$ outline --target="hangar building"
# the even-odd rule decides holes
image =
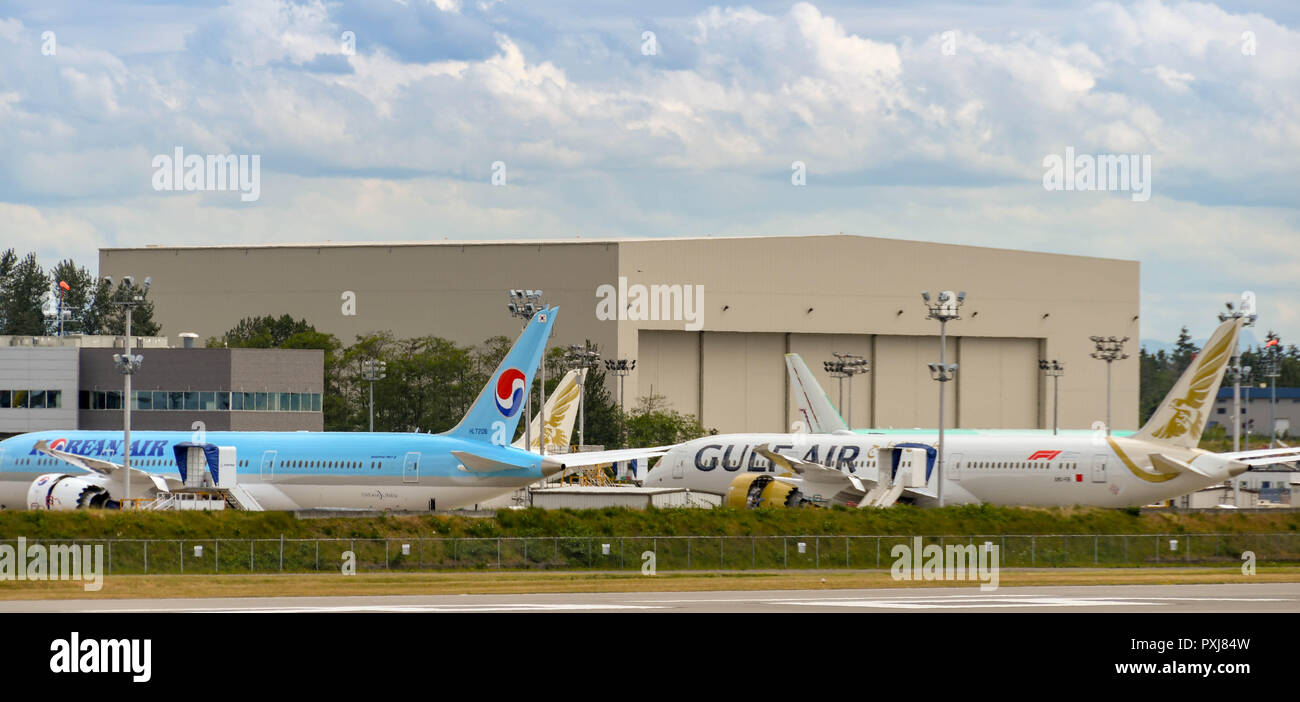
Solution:
[[[1138,396],[1139,263],[1130,261],[844,235],[804,236],[330,243],[110,248],[100,250],[100,274],[152,276],[156,319],[167,333],[196,332],[201,339],[221,335],[246,316],[289,313],[350,344],[358,335],[387,330],[400,337],[436,335],[473,345],[495,335],[517,336],[520,324],[506,312],[508,288],[542,289],[547,302],[561,307],[553,346],[593,341],[605,358],[636,359],[636,368],[626,379],[627,406],[652,391],[719,432],[785,431],[795,417],[782,354],[799,351],[817,372],[833,352],[860,354],[871,362],[871,371],[855,379],[852,410],[854,427],[934,427],[939,401],[926,364],[938,360],[938,323],[927,319],[920,291],[954,290],[968,293],[961,320],[948,323],[948,359],[960,365],[956,382],[950,383],[947,426],[978,428],[1050,428],[1052,393],[1037,360],[1058,359],[1067,369],[1060,382],[1062,428],[1087,428],[1105,417],[1105,363],[1091,359],[1091,335],[1131,337],[1132,358],[1114,364],[1114,420],[1116,429],[1136,429]],[[824,387],[836,399],[835,381],[823,375]]]

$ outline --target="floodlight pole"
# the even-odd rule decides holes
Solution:
[[[824,362],[824,369],[833,377],[839,380],[839,410],[845,417],[850,429],[853,425],[853,375],[870,371],[870,362],[865,360],[862,356],[854,354],[844,354],[836,352],[831,352],[836,360]],[[845,407],[843,388],[843,381],[845,377],[849,380],[848,409],[846,416],[844,411]]]
[[[142,292],[137,292],[133,277],[125,275],[119,293],[112,303],[123,308],[125,313],[124,354],[114,354],[114,363],[124,378],[123,419],[124,442],[123,446],[124,456],[123,466],[125,495],[119,501],[119,508],[125,508],[129,504],[133,504],[131,496],[131,468],[130,433],[132,394],[132,376],[142,364],[142,357],[132,354],[132,314],[134,307],[142,304],[150,286],[151,278],[146,277]],[[107,275],[104,279],[111,288],[113,279]]]
[[[936,471],[937,501],[940,508],[944,507],[944,436],[946,383],[952,381],[958,368],[957,364],[947,365],[946,360],[946,322],[960,320],[959,311],[966,297],[966,292],[953,293],[947,290],[938,293],[937,300],[932,304],[929,291],[924,291],[922,298],[928,309],[927,319],[940,321],[940,363],[930,365],[931,377],[939,383],[939,412],[935,467]]]
[[[1240,406],[1240,384],[1243,379],[1249,376],[1251,368],[1241,366],[1240,361],[1238,338],[1234,338],[1234,345],[1230,362],[1226,371],[1233,381],[1233,449],[1234,453],[1240,450],[1241,411]],[[1241,327],[1252,326],[1256,319],[1256,315],[1247,311],[1244,307],[1235,309],[1232,303],[1226,303],[1227,313],[1218,313],[1218,319],[1223,322],[1233,319],[1243,319]],[[1234,506],[1240,506],[1240,480],[1233,476]]]
[[[566,360],[569,369],[581,369],[579,385],[579,446],[585,446],[585,383],[588,372],[600,359],[599,353],[592,348],[589,341],[585,341],[583,345],[570,345]]]
[[[607,359],[605,362],[607,371],[611,372],[618,376],[619,384],[620,425],[625,424],[622,420],[625,413],[624,390],[624,382],[627,375],[635,368],[636,360],[622,359]]]
[[[1270,439],[1269,448],[1274,448],[1276,444],[1276,380],[1280,373],[1279,361],[1280,349],[1280,340],[1277,334],[1270,331],[1267,337],[1269,345],[1269,358],[1265,375],[1270,378],[1271,391],[1270,404]]]
[[[131,330],[133,305],[125,305],[125,328],[124,353],[127,360],[126,367],[123,371],[124,379],[124,395],[123,399],[124,417],[124,457],[125,497],[129,500],[131,493],[131,481],[130,444],[132,377],[134,369],[130,367],[132,352],[131,346],[132,342]]]
[[[1063,364],[1056,360],[1049,361],[1043,360],[1039,360],[1039,367],[1047,376],[1052,378],[1053,384],[1053,435],[1058,435],[1059,417],[1059,377],[1064,374]]]
[[[369,381],[369,432],[374,433],[373,413],[374,409],[374,395],[373,397],[374,383],[378,380],[383,380],[386,376],[386,362],[373,359],[366,359],[363,363],[363,378]]]
[[[1116,360],[1123,360],[1129,358],[1128,354],[1124,353],[1123,346],[1129,339],[1129,337],[1118,338],[1113,336],[1105,337],[1091,335],[1090,340],[1094,342],[1095,350],[1091,355],[1092,358],[1105,361],[1107,376],[1106,386],[1107,390],[1106,399],[1106,433],[1108,437],[1111,433],[1111,408],[1112,402],[1111,365]]]
[[[543,290],[512,289],[507,292],[509,297],[508,310],[512,316],[523,320],[525,329],[536,313],[545,309],[541,299]],[[546,341],[544,341],[542,350],[540,375],[541,381],[541,401],[539,429],[542,435],[539,440],[539,453],[545,454],[545,386]],[[525,427],[524,433],[525,443],[525,450],[531,451],[531,405],[532,389],[531,384],[526,388]]]
[[[838,390],[838,401],[837,408],[842,415],[844,411],[844,393],[843,380],[848,375],[845,371],[843,362],[838,359],[833,361],[825,361],[823,365],[825,370],[829,375],[837,380]]]

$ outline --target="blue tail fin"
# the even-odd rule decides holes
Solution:
[[[552,307],[540,311],[533,317],[460,423],[443,435],[505,446],[511,443],[520,420],[525,414],[525,394],[532,385],[554,323],[558,308]]]

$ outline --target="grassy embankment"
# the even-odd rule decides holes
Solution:
[[[1300,530],[1300,513],[1186,513],[1088,508],[1015,508],[984,506],[925,509],[900,506],[884,510],[756,510],[750,511],[683,509],[638,511],[621,509],[501,511],[494,519],[451,515],[397,515],[368,518],[298,519],[284,512],[204,512],[128,513],[109,511],[45,512],[0,512],[0,539],[97,539],[101,538],[150,539],[346,538],[369,539],[413,537],[680,536],[1100,534],[1265,533],[1294,533]]]

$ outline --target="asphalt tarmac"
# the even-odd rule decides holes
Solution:
[[[943,588],[619,593],[563,593],[491,595],[342,596],[175,599],[33,600],[0,602],[0,612],[294,612],[312,613],[391,612],[471,613],[480,612],[675,612],[691,613],[896,612],[1091,612],[1247,613],[1300,612],[1300,583],[1264,583],[1254,584],[1007,587],[984,593],[976,586]]]

